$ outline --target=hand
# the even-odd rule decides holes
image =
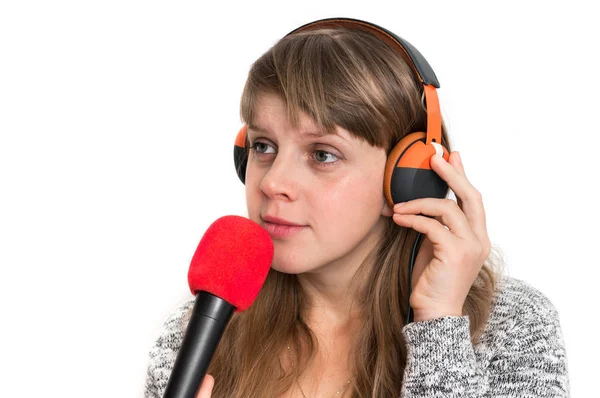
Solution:
[[[206,374],[200,388],[196,397],[197,398],[211,398],[213,386],[214,386],[214,379],[210,374]]]
[[[449,199],[423,198],[395,205],[393,219],[400,226],[411,228],[425,235],[414,264],[410,304],[414,312],[414,321],[422,321],[447,316],[461,316],[464,303],[470,289],[491,250],[491,246],[486,227],[486,218],[481,195],[468,181],[458,152],[451,152],[448,163],[440,156],[434,154],[430,160],[431,167],[441,178],[445,180],[457,197],[457,203]],[[422,215],[435,217],[429,218]]]

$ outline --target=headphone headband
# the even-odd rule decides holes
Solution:
[[[286,35],[287,36],[297,32],[325,28],[345,28],[362,30],[373,34],[394,48],[411,67],[422,84],[429,85],[439,88],[440,85],[432,68],[420,52],[408,42],[386,29],[375,24],[357,19],[345,18],[327,18],[308,23],[297,28]]]

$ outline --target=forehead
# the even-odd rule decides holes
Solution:
[[[268,93],[261,93],[258,97],[252,114],[253,118],[248,123],[248,129],[255,132],[267,134],[274,134],[280,131],[292,131],[307,137],[320,137],[330,135],[335,135],[346,139],[350,139],[350,134],[346,131],[337,125],[334,132],[328,132],[326,128],[318,125],[315,120],[303,111],[298,112],[298,118],[296,127],[289,116],[287,104],[279,95]]]

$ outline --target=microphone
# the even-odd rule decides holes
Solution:
[[[246,310],[254,301],[263,285],[271,265],[274,250],[273,243],[268,233],[258,224],[246,218],[238,216],[225,216],[216,220],[207,230],[201,240],[192,258],[188,274],[188,282],[191,293],[196,296],[191,316],[164,393],[163,398],[195,398],[224,331],[234,311],[239,312]]]

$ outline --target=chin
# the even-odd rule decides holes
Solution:
[[[310,271],[313,267],[306,263],[297,259],[287,257],[282,258],[275,253],[271,266],[271,268],[279,272],[289,274],[298,274]]]
[[[291,264],[285,263],[284,264],[278,263],[274,261],[271,266],[271,268],[279,272],[287,274],[299,274],[305,272],[305,271],[302,266],[299,266],[295,264]]]

